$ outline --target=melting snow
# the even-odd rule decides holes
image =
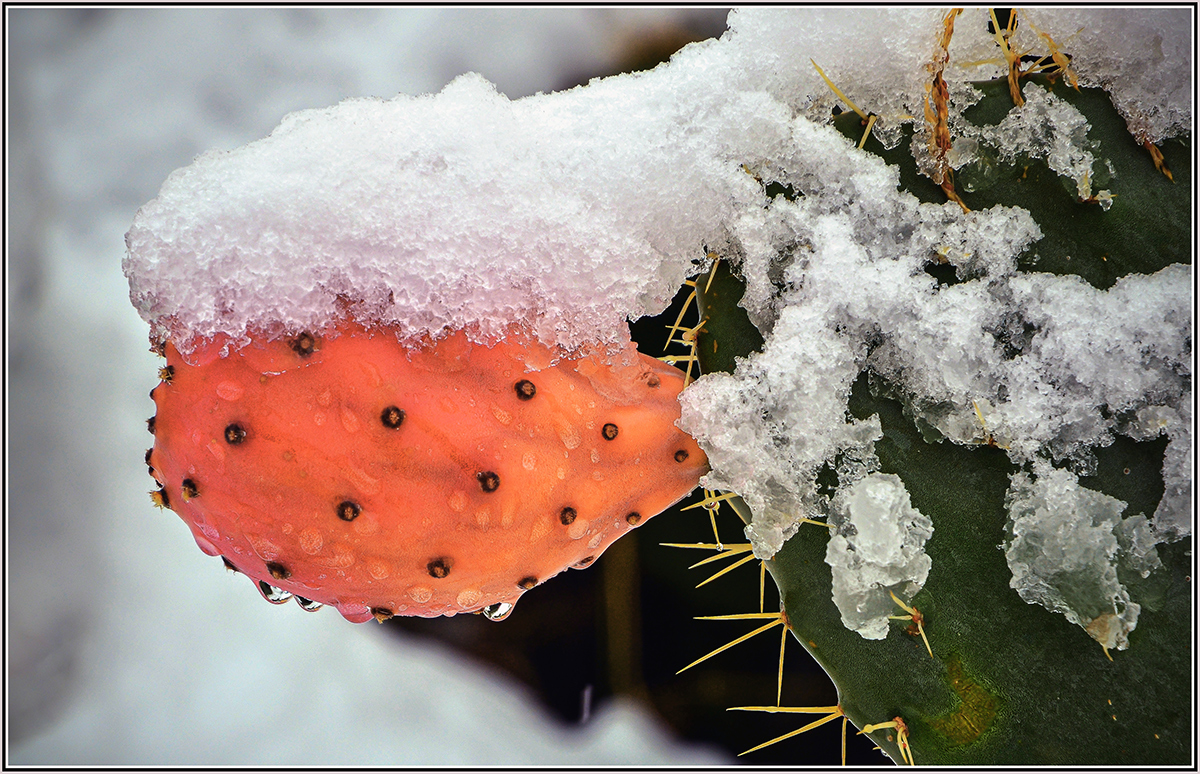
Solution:
[[[833,599],[839,610],[844,625],[867,639],[883,639],[888,633],[888,616],[899,612],[890,592],[903,599],[911,599],[923,585],[931,567],[931,559],[922,549],[933,531],[932,521],[912,506],[907,490],[899,477],[891,474],[872,473],[848,486],[843,486],[834,498],[829,520],[834,532],[827,546],[826,559],[832,570]]]
[[[1147,539],[1145,517],[1139,514],[1123,521],[1120,516],[1126,505],[1123,501],[1082,487],[1071,473],[1041,465],[1035,478],[1023,473],[1014,474],[1007,498],[1010,520],[1004,548],[1008,565],[1013,574],[1010,584],[1025,601],[1063,614],[1073,623],[1081,626],[1105,648],[1127,649],[1129,633],[1136,627],[1140,606],[1132,601],[1124,585],[1118,579],[1118,559],[1130,554],[1129,563],[1145,575],[1159,564],[1157,554]]]

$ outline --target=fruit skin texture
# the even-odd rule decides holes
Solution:
[[[402,346],[391,328],[344,323],[326,334],[256,341],[224,357],[220,339],[185,357],[168,341],[162,383],[153,390],[155,446],[146,459],[162,490],[151,495],[186,521],[201,549],[250,577],[273,602],[290,592],[306,602],[333,605],[353,623],[405,614],[429,617],[508,607],[527,590],[569,567],[590,565],[614,540],[690,493],[709,466],[692,438],[675,427],[684,380],[682,372],[630,349],[616,359],[593,355],[551,363],[550,352],[513,336],[492,347],[472,343],[463,331],[414,349]]]

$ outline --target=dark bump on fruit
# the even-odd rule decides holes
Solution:
[[[350,522],[357,518],[361,512],[361,508],[356,502],[346,500],[338,504],[336,511],[339,518],[344,521]]]
[[[146,465],[152,468],[152,464],[151,459],[153,451],[153,447],[146,449],[145,458]]]
[[[224,432],[224,436],[227,443],[233,445],[241,444],[246,438],[246,430],[236,423],[232,423],[225,428]]]
[[[291,576],[291,572],[282,564],[278,562],[267,562],[266,567],[271,576],[277,580],[285,580]]]
[[[152,435],[155,434],[156,422],[156,416],[152,416],[146,420],[148,430]]]
[[[652,388],[656,388],[660,386],[661,382],[660,377],[652,373],[647,380],[647,385]]]
[[[571,507],[564,507],[560,513],[560,520],[563,525],[569,525],[573,523],[577,517],[577,511]]]
[[[152,341],[150,351],[160,357],[166,357],[166,341]]]
[[[514,388],[518,399],[525,401],[532,399],[536,393],[536,387],[531,381],[523,379],[515,383]]]
[[[233,572],[238,573],[240,572],[236,566],[226,557],[222,556],[222,560],[226,570]]]
[[[499,476],[495,473],[490,471],[476,473],[476,477],[479,482],[481,487],[484,492],[492,492],[497,490],[500,484]]]
[[[634,511],[627,513],[624,519],[632,526],[636,526],[642,519],[641,513]]]
[[[689,453],[683,449],[679,449],[674,454],[674,458],[676,462],[681,463],[685,462],[689,457]]]
[[[587,556],[572,566],[577,569],[581,569],[586,567],[590,565],[595,560],[596,556]]]
[[[434,578],[446,578],[450,573],[451,566],[449,560],[444,557],[439,557],[427,563],[427,570],[429,575]]]
[[[307,358],[312,355],[315,350],[316,341],[312,334],[304,332],[291,342],[291,348],[301,357]]]
[[[533,589],[537,584],[537,578],[533,576],[526,576],[518,581],[517,586],[525,590]]]
[[[371,607],[371,612],[374,617],[380,624],[392,618],[394,614],[390,609],[383,607]]]
[[[161,381],[167,384],[171,383],[176,369],[171,365],[163,366],[159,371],[159,377]]]
[[[192,479],[184,479],[181,484],[182,495],[185,502],[199,495],[198,489],[195,483]]]
[[[619,432],[617,425],[610,423],[606,423],[602,429],[602,434],[605,439],[610,441],[616,438]]]
[[[160,489],[150,492],[150,497],[154,505],[160,508],[170,508],[169,496],[165,488],[160,488]]]
[[[404,422],[406,415],[404,411],[396,406],[392,405],[385,408],[380,415],[383,426],[393,429],[399,428]]]

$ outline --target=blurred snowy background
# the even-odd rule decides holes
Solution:
[[[147,329],[130,304],[120,266],[126,232],[138,207],[154,197],[166,176],[209,148],[231,149],[266,135],[286,113],[356,96],[433,93],[462,72],[479,71],[510,98],[569,87],[597,76],[639,67],[651,51],[722,33],[724,10],[533,9],[8,9],[8,426],[7,617],[8,763],[16,765],[512,765],[715,764],[729,760],[714,748],[683,744],[646,708],[628,699],[598,704],[587,723],[573,728],[553,718],[510,678],[420,638],[347,623],[330,610],[312,616],[265,604],[246,582],[201,553],[179,520],[150,506],[143,456],[158,361],[148,350]]]

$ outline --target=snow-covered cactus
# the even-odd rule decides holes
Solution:
[[[696,282],[702,319],[695,348],[706,375],[685,393],[683,427],[697,436],[715,468],[704,485],[737,492],[751,542],[779,587],[786,625],[838,685],[838,706],[808,709],[848,718],[895,760],[920,764],[1185,764],[1190,750],[1191,464],[1190,137],[1171,131],[1155,135],[1130,114],[1122,117],[1102,89],[1081,87],[1064,51],[1043,34],[1038,56],[1016,61],[1018,106],[1008,78],[972,85],[971,105],[938,103],[936,79],[926,117],[890,148],[863,133],[875,119],[846,111],[833,122],[846,139],[818,135],[822,141],[862,145],[839,169],[785,163],[764,184],[786,224],[769,241],[731,255],[741,269]],[[864,183],[876,174],[901,183],[897,197]],[[998,52],[1018,45],[1002,22]],[[1085,27],[1073,40],[1086,51],[1096,30]],[[947,124],[949,144],[935,141]]]

